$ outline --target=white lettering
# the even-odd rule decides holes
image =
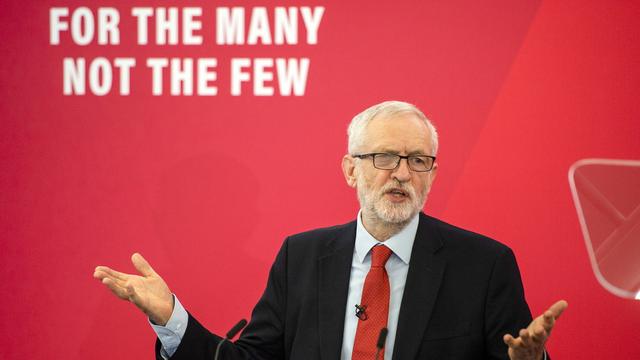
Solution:
[[[85,58],[63,58],[63,95],[86,95],[86,62]],[[110,61],[106,58],[102,57],[97,57],[89,63],[88,76],[88,82],[91,93],[97,96],[103,96],[107,94],[111,91],[113,82],[113,68]],[[120,95],[130,95],[130,71],[135,65],[135,58],[115,58],[113,63],[119,73],[119,80],[120,84],[119,91]]]
[[[104,96],[110,91],[112,83],[112,70],[110,62],[105,58],[99,57],[93,60],[89,68],[89,86],[93,94],[99,96]]]
[[[235,58],[231,60],[231,96],[237,96],[241,95],[241,88],[242,82],[246,82],[250,80],[250,76],[248,72],[242,70],[251,65],[251,60],[248,58]]]
[[[174,45],[178,43],[178,9],[175,7],[170,7],[167,12],[167,8],[156,8],[156,44],[161,45],[169,44]]]
[[[217,72],[208,70],[217,67],[217,59],[213,58],[200,58],[197,65],[198,69],[197,90],[198,95],[209,96],[213,96],[217,95],[217,86],[210,86],[209,83],[217,80]]]
[[[291,7],[287,8],[283,7],[275,7],[274,32],[274,43],[280,45],[286,43],[291,45],[297,44],[298,36],[297,7]]]
[[[245,40],[245,28],[246,16],[244,7],[217,7],[216,12],[216,44],[221,45],[239,45],[245,43],[249,45],[267,45],[274,44],[281,45],[285,44],[293,45],[298,44],[299,24],[303,23],[306,30],[306,43],[314,45],[318,43],[318,32],[325,10],[323,6],[310,7],[306,6],[298,7],[286,7],[278,6],[274,8],[273,23],[270,23],[266,7],[258,6],[251,9],[249,23]],[[299,16],[303,18],[299,21]]]
[[[310,60],[307,58],[298,59],[292,58],[287,59],[279,58],[276,61],[276,70],[278,78],[278,84],[280,91],[280,95],[285,96],[290,96],[293,89],[293,94],[296,96],[303,96],[305,92]]]
[[[270,45],[271,43],[271,37],[268,17],[267,12],[265,7],[255,7],[253,9],[247,37],[247,44],[252,45],[257,44],[258,38],[261,40],[261,44]]]
[[[69,30],[69,23],[61,20],[61,17],[67,17],[69,13],[68,8],[58,7],[54,7],[50,9],[50,45],[60,45],[60,32]]]
[[[182,59],[174,58],[171,61],[171,79],[170,84],[171,89],[170,93],[174,96],[183,95],[191,96],[193,93],[193,59],[189,58]]]
[[[98,44],[103,45],[110,44],[115,45],[119,44],[120,41],[118,25],[120,19],[118,10],[114,8],[98,8]]]
[[[63,58],[63,95],[85,95],[85,68],[86,64],[84,58],[72,59],[74,58]]]
[[[227,7],[218,7],[216,11],[216,43],[219,45],[231,45],[238,44],[236,45],[244,44],[244,7],[234,7],[230,9]]]
[[[182,40],[183,44],[188,45],[201,45],[203,41],[202,36],[198,35],[194,35],[194,31],[202,29],[202,24],[200,20],[193,19],[196,17],[200,17],[202,14],[202,8],[196,7],[187,7],[183,9],[183,15]]]
[[[147,58],[147,67],[150,67],[152,70],[152,93],[154,96],[158,96],[162,95],[163,91],[163,69],[168,66],[168,58]]]
[[[81,46],[89,45],[93,40],[97,29],[99,45],[115,45],[119,44],[120,39],[118,26],[120,17],[117,9],[109,7],[101,7],[97,9],[97,23],[91,10],[86,7],[79,7],[72,12],[70,24],[66,19],[69,15],[69,8],[62,8],[54,7],[50,9],[50,45],[58,45],[61,43],[60,34],[61,32],[70,30],[71,37],[74,43]]]
[[[270,58],[257,58],[253,60],[249,58],[235,58],[231,60],[231,95],[238,96],[242,94],[242,84],[248,82],[253,82],[253,95],[258,96],[273,96],[275,92],[274,86],[268,83],[274,81],[274,70],[277,75],[276,83],[280,96],[303,96],[305,92],[310,64],[309,58],[276,58],[274,68],[274,59]]]
[[[273,80],[273,73],[265,69],[273,67],[273,59],[269,58],[256,58],[254,61],[254,67],[253,71],[254,81],[254,95],[259,96],[271,96],[275,93],[273,87],[269,86],[265,86],[264,82]]]
[[[199,58],[194,60],[193,58],[151,58],[147,60],[147,65],[152,71],[152,94],[156,96],[162,95],[164,86],[163,81],[163,70],[168,67],[169,75],[170,96],[190,96],[194,94],[194,76],[197,76],[196,83],[196,94],[204,96],[216,96],[218,88],[210,83],[217,80],[217,74],[215,70],[217,63],[217,58]],[[194,62],[196,72],[194,73]]]
[[[153,13],[153,9],[149,7],[132,7],[132,16],[136,17],[137,21],[137,45],[144,45],[148,44],[148,19]]]
[[[87,45],[92,41],[94,34],[95,29],[94,25],[94,20],[92,12],[86,7],[78,7],[73,13],[71,17],[71,34],[74,41],[77,45],[83,46]]]
[[[120,74],[119,81],[120,84],[119,89],[119,94],[125,96],[130,94],[130,69],[135,66],[135,58],[114,58],[114,66],[118,69]]]
[[[301,7],[300,10],[306,29],[307,33],[307,44],[317,44],[318,30],[325,8],[321,6],[313,7],[312,11],[310,7]]]

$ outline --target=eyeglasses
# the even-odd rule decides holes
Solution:
[[[368,153],[366,154],[359,154],[351,155],[352,157],[362,159],[371,157],[373,160],[373,164],[375,168],[383,170],[393,170],[398,167],[401,159],[406,159],[410,169],[416,172],[426,172],[431,171],[437,157],[426,155],[413,155],[405,156],[387,153]]]

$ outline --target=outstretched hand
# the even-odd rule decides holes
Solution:
[[[131,258],[132,263],[140,275],[122,273],[105,266],[97,266],[93,274],[94,278],[98,279],[114,293],[120,299],[127,300],[133,303],[139,308],[155,323],[159,325],[166,325],[173,311],[173,296],[164,280],[157,274],[146,260],[138,253],[134,253]]]
[[[512,335],[506,334],[503,339],[508,346],[508,354],[511,360],[543,360],[544,346],[550,335],[556,321],[568,306],[567,301],[560,300],[553,305],[541,315],[534,319],[526,329],[521,329],[517,338],[514,338]]]

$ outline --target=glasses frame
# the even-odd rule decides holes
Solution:
[[[432,170],[436,160],[436,156],[424,155],[409,155],[405,156],[396,154],[388,153],[366,153],[364,154],[351,154],[352,157],[360,159],[371,158],[373,166],[377,169],[382,170],[394,170],[398,168],[402,159],[406,159],[409,169],[415,172],[428,172]],[[398,158],[395,167],[388,169],[378,167],[376,164],[375,158],[380,155],[394,156]],[[428,170],[414,170],[409,161],[410,158],[417,158],[428,158],[432,159],[431,166]]]

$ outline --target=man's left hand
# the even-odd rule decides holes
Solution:
[[[568,306],[567,301],[561,300],[554,304],[543,314],[534,319],[526,329],[521,329],[517,338],[509,334],[504,335],[503,340],[509,346],[508,353],[511,360],[539,360],[543,359],[544,350],[544,346],[550,335],[556,321]]]

